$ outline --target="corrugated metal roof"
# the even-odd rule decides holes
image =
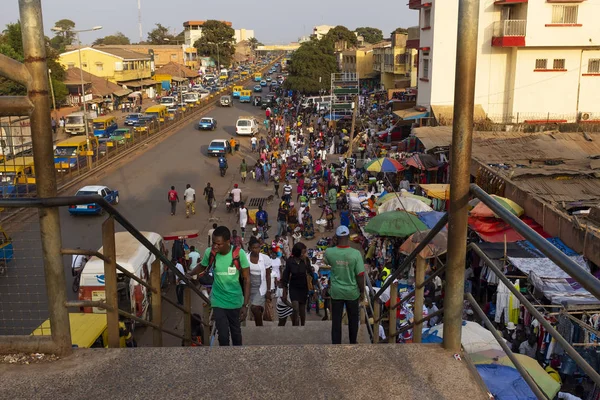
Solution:
[[[155,71],[155,75],[170,75],[173,77],[193,78],[198,76],[197,70],[196,72],[183,65],[173,62],[169,62],[169,63],[159,68]]]
[[[125,60],[150,60],[151,58],[149,54],[141,53],[126,49],[115,47],[103,47],[94,49],[96,50],[111,54],[121,58]]]
[[[91,91],[93,95],[102,96],[108,96],[116,91],[123,90],[120,86],[103,78],[94,75],[89,73],[84,70],[83,73],[83,79],[85,84],[91,83]],[[81,85],[81,72],[79,68],[75,67],[67,68],[65,82],[66,85]]]

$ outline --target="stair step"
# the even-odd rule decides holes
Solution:
[[[265,326],[259,327],[255,326],[253,321],[248,321],[242,329],[243,344],[248,346],[271,345],[298,345],[331,344],[331,321],[306,321],[305,326],[292,326],[289,321],[285,326],[281,327],[277,326],[277,322],[264,321]],[[369,335],[365,325],[359,326],[358,343],[363,344],[370,343]],[[348,325],[342,325],[342,343],[349,344],[348,331]]]

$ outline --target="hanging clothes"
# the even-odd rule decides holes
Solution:
[[[520,306],[520,302],[516,296],[511,292],[509,292],[509,321],[515,324],[519,324]],[[513,286],[518,290],[520,290],[520,283],[518,279]]]

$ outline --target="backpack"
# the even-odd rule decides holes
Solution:
[[[177,197],[177,193],[175,191],[171,190],[170,192],[169,190],[169,200],[172,201],[176,201]]]
[[[201,284],[206,286],[214,284],[214,277],[212,273],[216,265],[216,258],[217,254],[216,250],[211,248],[208,264],[207,270],[201,275],[200,275],[198,280]],[[242,272],[241,271],[240,252],[241,248],[235,245],[232,252],[232,265],[234,265],[238,271]],[[240,283],[242,280],[241,273],[240,275]]]

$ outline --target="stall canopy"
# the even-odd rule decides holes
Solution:
[[[495,218],[481,218],[469,217],[469,227],[479,235],[481,239],[487,242],[506,242],[510,243],[525,240],[525,238],[518,233],[505,222],[503,220]],[[548,233],[544,232],[541,226],[532,219],[528,217],[522,217],[521,220],[543,237],[547,238],[551,237]]]
[[[427,196],[443,200],[449,200],[450,196],[450,184],[421,184],[419,185],[423,190]]]
[[[405,160],[405,164],[416,168],[420,170],[434,170],[438,168],[441,164],[435,156],[428,154],[420,153],[416,153],[410,157]]]
[[[425,111],[420,111],[413,108],[412,108],[407,109],[394,111],[394,114],[403,120],[415,120],[428,117],[429,116],[429,112]]]
[[[433,209],[420,200],[415,198],[407,197],[403,197],[399,196],[390,197],[378,207],[378,213],[380,214],[396,210],[401,210],[411,212],[424,212],[433,211]]]

